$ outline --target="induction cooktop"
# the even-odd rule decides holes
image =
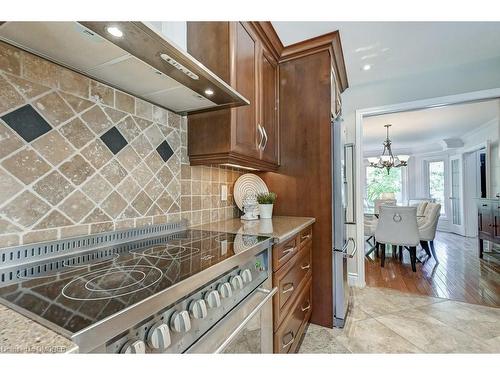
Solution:
[[[269,237],[231,234],[199,230],[184,230],[175,233],[108,246],[55,258],[46,259],[41,262],[25,264],[16,271],[12,281],[0,287],[0,301],[24,314],[50,325],[58,327],[69,336],[148,298],[196,274],[259,244],[270,239]]]

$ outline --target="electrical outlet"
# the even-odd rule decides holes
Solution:
[[[228,193],[228,186],[224,184],[222,185],[221,186],[221,201],[227,201]]]

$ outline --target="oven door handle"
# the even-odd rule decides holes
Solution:
[[[271,290],[266,289],[262,288],[257,288],[254,293],[263,293],[267,295],[264,298],[246,317],[231,334],[225,340],[213,353],[217,354],[221,353],[230,343],[243,329],[247,324],[262,308],[274,295],[277,292],[278,288],[276,287]]]

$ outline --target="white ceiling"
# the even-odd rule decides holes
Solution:
[[[498,122],[500,107],[500,99],[488,101],[462,104],[412,111],[369,117],[363,119],[363,141],[365,154],[369,154],[375,151],[381,152],[383,148],[382,143],[386,136],[385,124],[392,124],[390,131],[390,138],[393,144],[394,151],[403,149],[412,152],[413,149],[422,150],[443,149],[439,142],[448,138],[459,138],[465,141],[464,135],[493,120]]]
[[[278,35],[285,46],[336,30],[340,31],[349,84],[350,87],[362,84],[413,74],[485,60],[500,56],[500,22],[309,22],[272,22]],[[364,64],[371,64],[372,68],[366,72],[361,69]]]

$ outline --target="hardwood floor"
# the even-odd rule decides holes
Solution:
[[[423,250],[419,247],[417,255],[424,263],[417,263],[417,273],[411,271],[409,252],[405,249],[402,262],[392,256],[391,248],[386,249],[386,259],[384,268],[380,268],[380,260],[373,251],[369,258],[365,257],[365,276],[367,286],[376,287],[384,287],[401,291],[443,298],[488,306],[500,307],[500,256],[485,255],[483,260],[479,259],[477,253],[478,246],[477,239],[464,237],[450,233],[438,232],[434,242],[439,263],[427,258]]]

